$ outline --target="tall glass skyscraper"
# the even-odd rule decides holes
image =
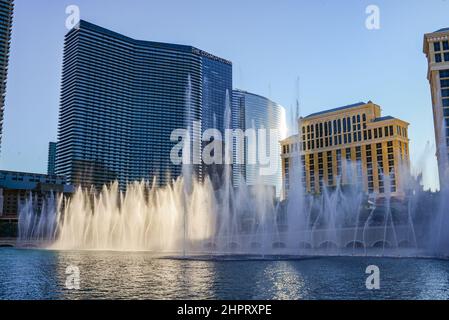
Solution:
[[[236,157],[243,150],[238,150],[240,146],[234,142],[234,153],[233,180],[235,186],[238,186],[241,178],[245,179],[247,185],[251,186],[258,184],[276,188],[276,195],[280,196],[282,185],[282,176],[280,158],[281,151],[280,146],[280,141],[286,137],[286,118],[285,109],[280,105],[262,96],[244,91],[240,90],[234,90],[232,99],[233,105],[233,124],[234,128],[243,130],[254,129],[256,133],[256,141],[251,142],[246,135],[245,140],[243,154],[245,162],[243,165],[237,163]],[[275,168],[272,174],[264,174],[263,167],[274,166]],[[271,155],[275,162],[267,164],[261,159],[261,155],[267,159]],[[276,136],[275,141],[270,141],[270,129],[274,129]],[[262,138],[265,142],[266,150],[261,149]],[[263,131],[258,130],[265,129],[265,135],[262,135]],[[257,161],[250,161],[251,157]],[[255,143],[255,148],[250,145]],[[256,154],[250,155],[255,152]]]
[[[232,91],[232,66],[231,62],[190,46],[135,40],[81,20],[79,24],[66,35],[65,42],[56,164],[56,173],[66,176],[68,183],[84,186],[94,185],[98,187],[116,180],[123,186],[132,181],[157,178],[160,185],[164,185],[181,174],[182,167],[171,162],[170,153],[176,142],[169,141],[173,130],[185,128],[194,121],[202,121],[201,131],[205,129],[215,117],[217,126],[221,125],[225,107],[226,93]],[[196,166],[196,174],[202,179],[202,165]]]
[[[0,141],[1,143],[2,134],[5,100],[8,66],[11,35],[13,14],[14,4],[14,0],[0,0]]]
[[[47,174],[50,175],[55,175],[55,165],[56,155],[57,143],[55,142],[49,142],[48,153],[47,170]]]

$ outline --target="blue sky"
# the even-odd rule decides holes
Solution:
[[[290,109],[294,104],[296,96],[296,79],[300,77],[301,114],[306,115],[316,111],[369,100],[382,106],[384,115],[393,115],[411,123],[410,130],[412,161],[415,166],[425,168],[426,186],[437,187],[436,165],[431,148],[426,146],[427,142],[434,144],[434,136],[429,85],[426,76],[427,68],[425,56],[422,52],[423,34],[449,26],[449,0],[368,0],[311,0],[307,1],[291,0],[229,0],[225,1],[207,0],[32,0],[15,0],[15,12],[0,165],[1,169],[38,172],[46,172],[48,142],[56,140],[63,43],[65,32],[66,6],[79,5],[83,19],[137,39],[169,42],[192,45],[232,61],[234,65],[234,87],[264,95]],[[380,30],[365,29],[366,7],[373,4],[380,8]]]

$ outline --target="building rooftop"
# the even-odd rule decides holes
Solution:
[[[50,175],[42,173],[25,172],[13,171],[4,170],[0,170],[0,175],[7,176],[14,176],[39,177],[55,179],[65,179],[64,176],[60,175]]]
[[[261,98],[266,100],[270,102],[275,105],[279,105],[279,104],[275,102],[268,98],[261,95],[249,92],[244,90],[238,89],[233,89],[233,92],[236,93],[240,94],[249,95]]]
[[[356,107],[362,106],[367,104],[364,102],[359,102],[357,103],[340,107],[332,109],[326,110],[319,112],[311,114],[305,117],[305,118],[309,118],[314,117],[319,115],[323,115],[329,113],[340,111],[353,108]]]
[[[434,32],[444,32],[449,31],[449,27],[445,28],[443,28],[436,31]]]
[[[55,175],[50,175],[35,173],[20,172],[0,170],[0,189],[21,190],[36,190],[40,186],[46,186],[49,190],[66,192],[69,193],[73,192],[74,190],[73,186],[66,184],[65,178],[63,176]]]
[[[372,121],[375,122],[379,122],[389,120],[393,120],[397,119],[391,116],[385,116],[383,117],[377,118]]]
[[[81,27],[82,28],[90,30],[122,40],[136,45],[143,46],[148,46],[155,47],[163,49],[174,50],[182,52],[192,53],[215,60],[222,62],[226,64],[232,65],[232,62],[199,49],[192,46],[175,44],[158,42],[150,41],[137,40],[94,24],[81,19],[77,26],[68,33]]]

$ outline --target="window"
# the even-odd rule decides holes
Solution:
[[[346,160],[351,160],[351,148],[346,148]]]
[[[442,92],[442,97],[449,97],[449,89],[443,89]]]
[[[443,50],[449,50],[449,41],[445,40],[447,41],[443,41]]]
[[[447,87],[449,87],[449,79],[445,80],[440,80],[441,86],[442,88]]]
[[[442,62],[442,57],[440,53],[436,54],[435,55],[435,62],[438,63]]]
[[[441,51],[441,47],[440,42],[434,42],[434,51],[437,52]]]
[[[443,112],[445,117],[449,117],[449,108],[445,108],[444,110],[443,108]]]
[[[449,107],[449,99],[443,99],[443,106],[445,107]]]
[[[441,70],[440,73],[440,78],[449,78],[449,70]]]
[[[444,61],[447,62],[449,61],[449,52],[445,52],[447,53],[444,53]]]
[[[367,118],[366,119],[366,114],[363,114],[362,117],[363,122],[366,122]]]

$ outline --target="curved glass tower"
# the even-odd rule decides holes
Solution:
[[[284,107],[262,96],[244,91],[240,90],[233,90],[233,118],[234,128],[238,128],[243,130],[254,129],[256,133],[256,140],[251,142],[246,134],[244,146],[244,165],[238,165],[236,159],[233,170],[233,177],[234,185],[238,186],[241,178],[245,179],[247,185],[251,186],[262,184],[268,187],[276,187],[276,196],[280,196],[282,185],[282,178],[280,158],[281,151],[280,146],[280,141],[285,138],[285,126],[286,124]],[[274,163],[266,164],[262,157],[267,159],[272,155],[270,162],[274,160]],[[234,144],[234,155],[238,155],[241,150],[236,150],[239,146]],[[266,150],[261,149],[262,138],[266,143]],[[275,139],[270,141],[270,129],[274,130],[271,133],[275,135]],[[273,166],[274,170],[265,170],[263,168]],[[266,135],[263,135],[261,129],[265,129]],[[251,144],[255,144],[256,148],[252,148]],[[271,174],[266,174],[265,172],[271,171]]]
[[[56,174],[66,176],[68,183],[84,186],[94,185],[98,187],[116,180],[123,186],[130,182],[143,179],[152,181],[156,176],[160,186],[181,174],[181,166],[173,164],[170,159],[170,152],[175,143],[170,141],[172,130],[185,128],[193,122],[212,118],[211,114],[217,114],[217,118],[223,117],[227,90],[232,89],[232,63],[190,46],[135,40],[81,20],[79,24],[66,35],[64,54],[56,164]],[[200,164],[196,169],[196,173],[201,179],[202,169]]]

